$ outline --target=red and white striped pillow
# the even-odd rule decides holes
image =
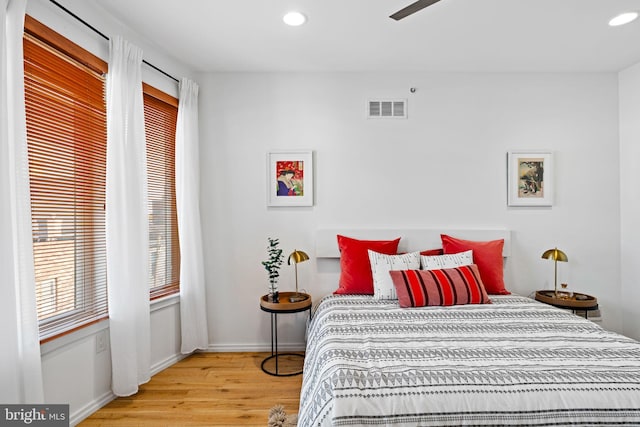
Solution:
[[[469,304],[484,304],[490,302],[476,265],[474,264],[455,268],[436,270],[402,270],[389,272],[393,281],[401,308],[402,307],[443,306]]]

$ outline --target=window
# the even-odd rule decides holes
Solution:
[[[144,105],[145,129],[147,144],[148,194],[150,219],[149,226],[149,264],[150,297],[154,299],[179,291],[179,276],[180,256],[177,223],[175,187],[175,140],[178,100],[144,83]]]
[[[36,282],[36,297],[41,340],[45,341],[58,335],[107,317],[105,222],[106,131],[106,110],[104,94],[106,63],[27,16],[25,23],[24,50],[25,96],[31,194],[33,239]]]
[[[25,21],[24,49],[25,97],[30,178],[37,309],[42,342],[108,317],[107,302],[105,214],[106,172],[106,118],[105,83],[106,63],[28,16]],[[179,291],[180,256],[178,238],[175,189],[175,138],[178,100],[148,85],[143,85],[145,126],[147,145],[150,255],[149,264],[150,298],[154,299]]]

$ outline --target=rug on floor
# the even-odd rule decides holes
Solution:
[[[293,415],[286,415],[283,405],[277,405],[272,407],[269,412],[268,427],[297,427],[297,414]]]

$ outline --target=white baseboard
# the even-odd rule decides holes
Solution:
[[[98,410],[109,403],[117,397],[110,390],[101,396],[97,399],[84,406],[83,408],[70,414],[70,426],[75,426],[84,420]]]
[[[183,359],[189,356],[189,354],[182,354],[178,353],[170,356],[161,361],[156,363],[151,366],[150,370],[151,376],[153,376]]]
[[[271,348],[270,344],[254,344],[250,345],[244,344],[210,344],[206,351],[211,352],[270,352]],[[278,348],[278,352],[289,351],[293,351],[297,352],[304,351],[306,347],[305,343],[279,343]]]
[[[81,408],[81,409],[70,414],[70,426],[75,426],[84,420],[95,412],[115,399],[117,396],[110,391],[108,391],[98,398]],[[150,373],[152,377],[163,370],[169,367],[188,356],[183,354],[174,354],[151,366]]]

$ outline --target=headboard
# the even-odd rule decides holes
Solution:
[[[401,237],[398,252],[404,252],[419,251],[438,248],[442,247],[440,235],[447,234],[453,237],[469,240],[482,241],[504,239],[503,257],[510,256],[511,250],[510,230],[502,229],[318,229],[316,233],[316,258],[339,258],[340,254],[337,245],[337,234],[359,239],[368,240],[388,240]]]

